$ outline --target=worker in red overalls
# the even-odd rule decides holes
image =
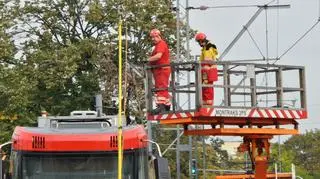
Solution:
[[[154,44],[154,49],[150,57],[149,58],[149,63],[151,66],[156,65],[167,65],[169,66],[164,66],[153,68],[152,71],[155,83],[155,88],[158,90],[155,92],[155,96],[157,108],[151,112],[154,114],[158,114],[167,111],[169,111],[171,106],[170,97],[169,93],[167,88],[169,87],[169,79],[171,71],[170,64],[170,58],[169,60],[170,54],[169,49],[167,43],[162,39],[160,31],[157,29],[152,29],[150,33],[150,37],[151,37]]]
[[[201,66],[202,84],[208,85],[212,85],[214,81],[218,81],[218,76],[217,65],[213,64],[210,64],[210,62],[218,60],[217,59],[217,57],[218,53],[216,45],[209,42],[207,39],[206,35],[203,33],[197,33],[195,37],[195,39],[199,44],[202,47],[201,52],[200,58]],[[203,87],[202,90],[202,99],[203,105],[213,105],[214,95],[214,91],[213,87]]]

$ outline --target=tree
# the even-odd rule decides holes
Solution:
[[[315,130],[313,131],[311,130],[302,135],[293,136],[287,141],[284,144],[285,149],[288,150],[292,151],[294,159],[294,163],[298,166],[302,167],[303,168],[313,175],[318,173],[319,175],[320,171],[320,165],[318,161],[320,157],[320,130]]]
[[[273,144],[272,147],[271,160],[280,161],[281,165],[283,171],[291,171],[291,164],[296,165],[297,175],[301,176],[304,178],[317,178],[320,173],[320,166],[318,160],[320,157],[319,153],[320,141],[320,130],[312,130],[305,133],[305,134],[293,136],[287,140],[284,144],[280,145],[281,149],[281,156],[278,156],[278,150],[279,144]]]
[[[0,61],[1,69],[3,70],[7,65],[11,64],[15,64],[13,56],[16,50],[10,35],[7,31],[8,29],[12,27],[13,23],[12,22],[13,17],[8,8],[7,3],[6,3],[2,1],[0,3]]]
[[[222,144],[223,146],[224,142],[222,139],[215,137],[216,138],[211,138],[211,145],[213,149],[214,149],[216,153],[216,157],[215,164],[218,165],[223,166],[221,167],[227,168],[229,165],[229,157],[227,151],[222,149]]]
[[[276,162],[278,167],[280,167],[276,170],[281,171],[291,171],[291,166],[293,162],[294,164],[294,156],[292,151],[290,150],[285,150],[284,145],[282,144],[279,145],[277,142],[276,144],[272,144],[271,147],[270,161],[272,161]],[[271,171],[273,171],[275,170],[274,165],[272,165],[269,167]],[[280,157],[279,154],[279,146],[280,148]]]
[[[7,123],[10,127],[8,134],[17,123],[32,125],[41,110],[46,110],[52,115],[66,115],[73,110],[94,109],[94,95],[101,92],[106,105],[111,105],[111,99],[117,91],[117,64],[118,56],[117,37],[118,24],[120,16],[124,23],[123,37],[127,33],[128,48],[127,53],[129,62],[140,65],[147,57],[152,45],[148,33],[151,28],[159,28],[168,42],[171,49],[175,48],[175,12],[171,12],[171,1],[165,0],[138,0],[130,1],[108,0],[83,0],[79,1],[59,0],[22,1],[17,0],[1,2],[0,37],[1,44],[0,53],[1,70],[0,81],[0,98],[2,102],[0,106],[0,111],[10,114],[18,115],[19,119],[15,124]],[[141,119],[145,118],[143,111],[144,105],[143,80],[140,80],[130,72],[130,87],[128,91],[131,91],[130,101],[128,109],[135,109],[130,113]]]
[[[1,100],[0,107],[0,143],[4,142],[9,141],[13,129],[15,125],[29,124],[30,118],[24,116],[28,113],[28,97],[30,92],[30,88],[26,87],[26,83],[25,78],[19,75],[19,68],[16,66],[19,66],[18,60],[14,57],[17,52],[17,48],[14,43],[12,36],[13,35],[10,31],[14,26],[13,20],[15,15],[12,11],[13,5],[8,2],[1,1],[0,4],[0,102]],[[24,120],[18,121],[12,121],[11,119],[16,117],[14,116],[19,116],[25,119]]]
[[[175,37],[167,34],[174,34],[174,28],[166,25],[175,21],[173,12],[170,9],[170,1],[156,1],[152,0],[148,1],[138,0],[133,3],[122,3],[118,1],[87,1],[51,1],[38,1],[30,2],[26,1],[24,5],[16,1],[15,7],[11,9],[17,14],[15,27],[12,33],[23,42],[22,48],[23,56],[19,59],[22,64],[22,68],[24,72],[23,76],[27,76],[29,80],[35,83],[36,94],[33,98],[35,101],[35,110],[45,109],[54,114],[66,114],[74,109],[85,108],[92,108],[92,97],[102,89],[104,93],[104,98],[108,101],[114,92],[117,78],[116,74],[117,68],[117,37],[118,19],[123,18],[129,35],[128,56],[131,61],[137,63],[146,58],[151,45],[148,38],[148,33],[151,28],[158,26],[168,38],[169,44],[174,47]],[[151,22],[152,17],[156,18],[155,23]]]

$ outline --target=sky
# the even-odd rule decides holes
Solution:
[[[263,11],[251,25],[249,28],[250,33],[253,37],[264,55],[271,58],[280,56],[290,47],[320,19],[320,0],[281,0],[277,1],[265,0],[241,0],[189,0],[189,6],[198,7],[202,5],[211,7],[220,6],[243,5],[263,5],[272,2],[270,5],[283,4],[289,4],[291,8],[285,9]],[[318,77],[320,77],[320,70],[318,69],[320,65],[320,22],[312,30],[277,62],[277,64],[305,66],[306,74],[307,103],[308,119],[299,121],[300,132],[304,133],[308,130],[320,128],[320,93],[320,81]],[[196,10],[190,10],[189,22],[192,29],[205,33],[210,41],[216,44],[220,53],[224,50],[258,9],[257,7],[248,7],[244,8],[211,8],[204,11]],[[262,57],[248,34],[244,34],[224,58],[224,60],[253,59]],[[198,55],[201,49],[194,40],[190,41],[191,55]],[[180,0],[182,6],[185,6],[185,0]],[[266,28],[268,32],[268,38],[266,38]],[[266,47],[268,41],[268,51]]]

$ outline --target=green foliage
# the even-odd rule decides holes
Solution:
[[[202,137],[198,137],[192,136],[192,143],[193,149],[192,154],[197,163],[197,168],[200,169],[204,168],[203,162],[205,156],[206,165],[205,163],[207,169],[223,170],[228,169],[238,169],[236,165],[232,165],[232,161],[237,161],[237,159],[231,159],[228,155],[226,151],[221,149],[223,142],[220,138],[212,138],[208,144],[208,137],[205,137],[205,144],[203,145]],[[163,130],[169,126],[153,125],[152,132],[153,140],[159,143],[162,151],[167,150],[164,157],[168,159],[170,167],[172,178],[176,178],[176,143],[171,146],[171,148],[167,149],[169,144],[177,137],[177,130]],[[189,169],[190,171],[189,162],[189,152],[180,152],[180,174],[181,178],[185,179],[189,178]],[[182,135],[180,138],[180,144],[186,145],[189,141],[189,137]],[[212,172],[207,172],[206,174],[207,178],[214,178],[216,174]],[[203,178],[203,172],[200,170],[198,170],[198,174],[199,178]],[[171,126],[170,129],[174,128],[177,126]]]
[[[318,174],[320,173],[320,166],[319,162],[320,154],[320,130],[313,130],[315,131],[310,131],[306,132],[306,134],[294,136],[284,143],[284,146],[286,150],[291,150],[293,153],[294,159],[294,163],[298,166],[306,170],[309,174],[313,175]]]
[[[176,39],[176,23],[175,14],[171,10],[171,0],[134,0],[130,1],[108,0],[103,1],[93,0],[81,0],[77,1],[63,0],[57,1],[49,0],[27,1],[14,0],[10,1],[0,1],[0,112],[6,119],[0,121],[0,142],[9,141],[13,128],[17,125],[34,125],[36,117],[42,110],[46,110],[52,115],[66,115],[73,110],[94,109],[93,96],[98,93],[102,93],[105,103],[111,105],[111,98],[117,92],[118,28],[119,19],[123,19],[123,35],[128,34],[128,46],[127,55],[130,62],[139,65],[147,58],[152,45],[148,35],[150,29],[157,28],[161,30],[171,49],[175,49]],[[277,160],[282,163],[283,170],[289,171],[293,162],[296,166],[297,174],[305,178],[319,178],[320,172],[320,165],[318,161],[320,157],[320,133],[318,129],[302,135],[291,137],[281,148],[281,156],[277,156],[277,145],[273,146],[272,155],[273,160]],[[193,138],[193,144],[197,143],[198,161],[198,168],[202,167],[203,155],[206,156],[207,168],[215,169],[236,168],[225,151],[221,149],[222,141],[214,138],[211,145],[205,145],[205,154],[202,150],[202,143]],[[138,79],[129,71],[129,82],[128,88],[130,92],[127,110],[143,123],[144,117],[144,101],[143,80]],[[155,135],[159,143],[167,144],[176,137],[176,131],[166,134],[158,131]],[[189,170],[188,164],[189,158],[187,153],[181,153],[181,167],[182,178],[188,178]],[[169,150],[165,156],[169,159],[173,175],[175,178],[175,150]],[[18,120],[9,120],[10,116],[18,115]],[[187,137],[181,137],[181,143],[187,143]],[[215,175],[210,174],[209,179]]]
[[[8,8],[6,3],[2,2],[0,2],[0,68],[6,67],[6,66],[10,64],[14,64],[14,58],[13,56],[16,50],[10,35],[11,34],[7,33],[7,30],[12,27],[13,23],[12,22],[13,17],[12,16],[10,13],[9,8]]]
[[[285,150],[284,146],[282,145],[276,144],[272,144],[271,149],[271,156],[270,160],[276,162],[279,168],[281,166],[281,172],[282,171],[291,171],[291,166],[294,161],[294,159],[293,152],[290,150]],[[270,171],[274,171],[275,169],[273,164],[269,169]],[[280,157],[279,154],[279,148],[280,146]]]
[[[118,57],[118,23],[121,18],[123,22],[123,38],[128,33],[128,48],[127,52],[128,60],[132,63],[139,64],[146,60],[152,46],[149,36],[150,29],[155,28],[160,29],[171,48],[175,48],[175,21],[175,12],[171,11],[171,1],[165,0],[136,0],[130,1],[108,0],[103,1],[93,0],[86,0],[74,1],[64,0],[56,1],[50,0],[26,1],[15,0],[11,1],[0,1],[0,112],[9,115],[18,115],[18,121],[5,120],[0,123],[2,131],[1,135],[8,140],[15,125],[32,125],[42,109],[48,111],[50,115],[68,115],[71,110],[81,110],[94,109],[94,94],[102,93],[105,104],[112,105],[111,99],[117,91]],[[126,72],[129,77],[127,110],[131,115],[135,115],[142,123],[144,119],[144,103],[143,80],[139,79],[131,72]]]
[[[215,161],[214,159],[215,165],[219,165],[225,167],[225,168],[229,167],[229,162],[228,164],[229,158],[228,154],[226,150],[222,150],[222,146],[224,143],[224,141],[219,138],[216,137],[211,139],[211,145],[212,147],[215,151],[216,154],[215,159],[216,157]]]
[[[320,149],[319,151],[320,143],[320,130],[315,130],[313,131],[309,131],[304,134],[294,136],[287,140],[284,144],[280,145],[281,156],[278,155],[278,149],[279,145],[277,144],[272,145],[271,159],[276,161],[281,162],[282,170],[285,171],[291,171],[291,164],[294,164],[296,167],[297,175],[306,178],[318,178],[320,173],[320,166],[318,161],[320,157]]]

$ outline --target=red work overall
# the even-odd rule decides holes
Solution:
[[[170,66],[164,66],[162,67],[157,67],[152,70],[153,75],[155,83],[155,88],[158,90],[155,92],[156,104],[160,104],[171,105],[170,98],[170,96],[167,88],[169,87],[169,78],[171,73],[171,69]],[[160,42],[156,44],[154,49],[152,53],[152,56],[158,53],[162,53],[162,57],[158,60],[153,62],[150,62],[150,65],[168,65],[170,64],[169,55],[169,50],[167,45],[165,41],[161,40]]]
[[[211,85],[213,85],[214,81],[217,81],[218,79],[218,73],[217,68],[213,65],[205,63],[203,63],[201,64],[202,70],[201,68],[202,80],[202,84]],[[202,90],[202,100],[205,101],[210,101],[212,102],[205,104],[208,105],[213,105],[212,103],[214,99],[214,88],[212,87],[203,87]]]
[[[171,71],[170,67],[163,67],[161,68],[153,69],[153,74],[155,83],[155,87],[156,89],[160,89],[158,92],[157,90],[155,95],[156,99],[156,104],[160,104],[171,105],[170,100],[170,96],[168,90],[163,88],[168,88],[169,84],[169,79]]]

